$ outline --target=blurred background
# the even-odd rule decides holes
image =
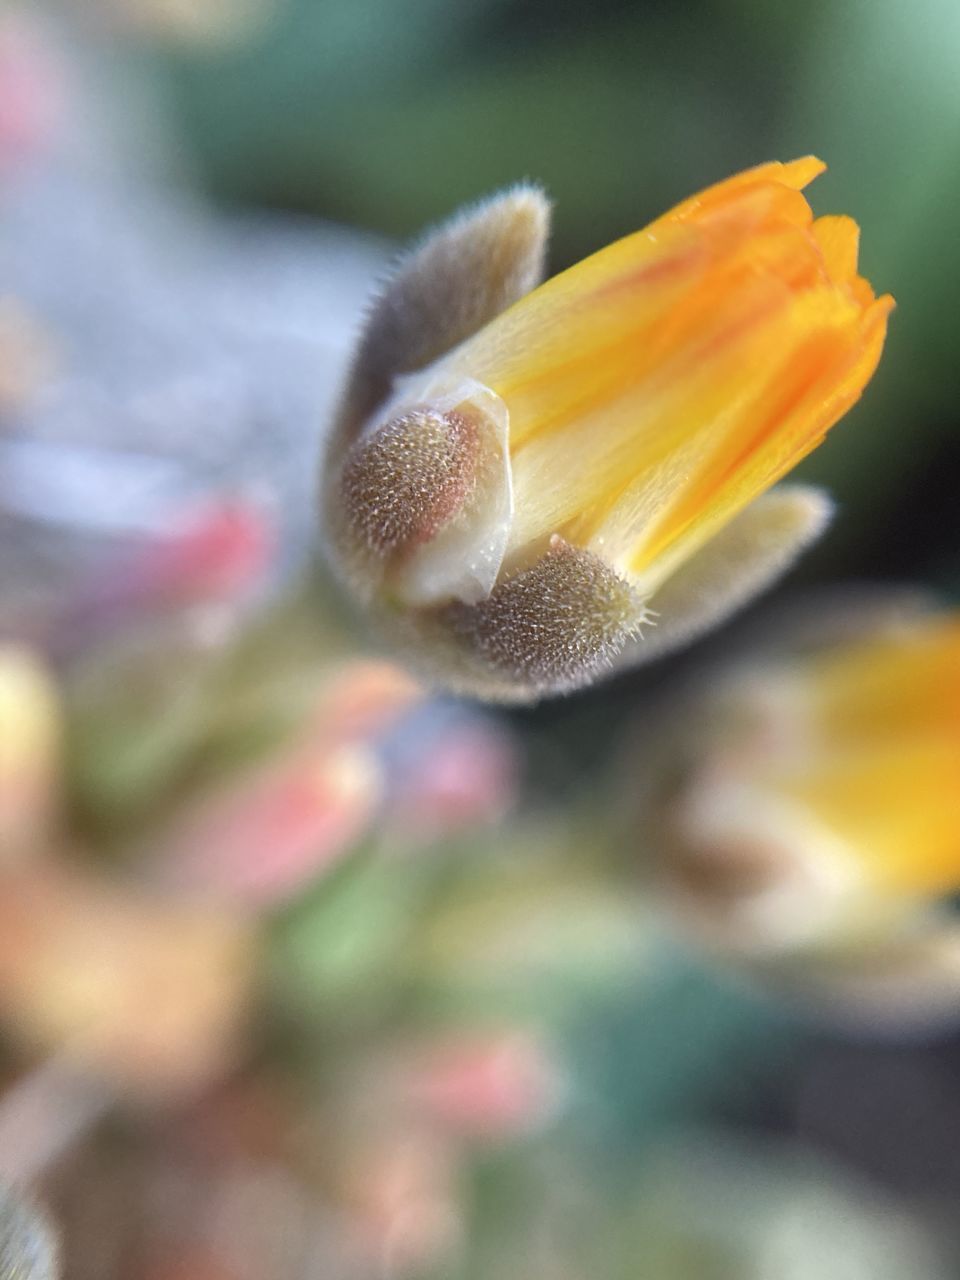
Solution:
[[[671,697],[794,601],[841,600],[848,614],[879,591],[926,590],[948,605],[960,596],[960,444],[954,386],[960,247],[953,227],[960,188],[960,8],[946,0],[815,3],[450,0],[7,0],[0,12],[0,1178],[46,1209],[68,1277],[235,1280],[258,1277],[692,1280],[959,1276],[960,987],[933,1019],[829,1015],[701,949],[671,922],[650,882],[655,850],[634,810],[653,716],[671,718]],[[831,532],[756,615],[652,670],[532,711],[501,714],[431,696],[356,632],[318,560],[312,513],[316,452],[369,295],[401,243],[458,207],[523,177],[542,182],[556,204],[550,267],[560,269],[738,168],[813,152],[831,167],[810,194],[817,213],[849,212],[862,224],[862,272],[897,301],[885,358],[863,401],[798,473],[832,491],[839,511]]]

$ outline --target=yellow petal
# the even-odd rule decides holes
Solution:
[[[516,514],[506,558],[554,533],[604,556],[645,591],[651,590],[711,536],[815,447],[858,396],[879,360],[891,298],[877,299],[856,273],[857,227],[848,217],[815,219],[800,189],[823,169],[821,162],[807,157],[789,165],[769,164],[731,178],[675,207],[645,230],[627,237],[551,280],[495,320],[453,354],[453,368],[492,388],[508,407]]]
[[[756,781],[799,804],[849,847],[875,892],[919,896],[952,892],[960,886],[960,618],[953,616],[914,624],[900,632],[844,648],[799,666],[785,678],[791,688],[792,730],[779,750],[757,765]]]

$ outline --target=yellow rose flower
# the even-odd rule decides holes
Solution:
[[[892,298],[878,297],[857,271],[858,226],[848,217],[815,217],[801,191],[824,165],[810,157],[789,164],[769,163],[726,180],[531,291],[540,274],[549,212],[540,192],[522,187],[438,230],[409,258],[372,312],[324,458],[323,516],[333,561],[344,580],[418,666],[440,682],[485,697],[521,702],[589,683],[611,665],[642,660],[697,633],[765,585],[824,527],[830,503],[819,491],[796,487],[767,494],[857,399],[880,359]]]

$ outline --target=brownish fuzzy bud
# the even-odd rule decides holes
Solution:
[[[389,395],[393,381],[399,375],[421,369],[458,344],[537,285],[542,277],[550,207],[539,188],[522,184],[494,199],[464,211],[429,235],[403,259],[370,310],[334,429],[333,452],[355,435],[372,412]]]
[[[477,426],[464,412],[438,412],[427,408],[412,410],[388,422],[371,436],[355,445],[346,462],[341,483],[342,499],[355,537],[366,549],[381,557],[393,556],[430,540],[461,508],[475,488],[479,444]]]
[[[628,638],[637,633],[644,609],[629,585],[596,556],[554,536],[546,553],[529,566],[506,576],[487,599],[473,606],[452,605],[447,612],[452,627],[493,669],[528,686],[559,689],[579,686],[610,665]]]

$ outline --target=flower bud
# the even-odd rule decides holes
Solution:
[[[849,217],[815,218],[801,191],[824,166],[810,158],[749,170],[685,202],[653,223],[538,287],[549,213],[540,191],[519,187],[438,229],[405,262],[372,310],[326,450],[322,474],[322,515],[332,564],[396,649],[434,682],[487,699],[522,702],[587,685],[612,668],[648,659],[709,627],[768,583],[824,528],[831,507],[821,492],[799,487],[767,493],[857,400],[880,358],[892,298],[878,297],[856,269],[858,227]]]
[[[720,954],[766,968],[780,982],[846,1005],[917,1011],[960,1006],[960,932],[944,905],[960,886],[960,614],[916,617],[865,635],[845,637],[796,655],[753,660],[749,669],[722,679],[689,710],[685,743],[665,771],[683,779],[660,794],[658,828],[664,884],[680,918],[692,934]]]

